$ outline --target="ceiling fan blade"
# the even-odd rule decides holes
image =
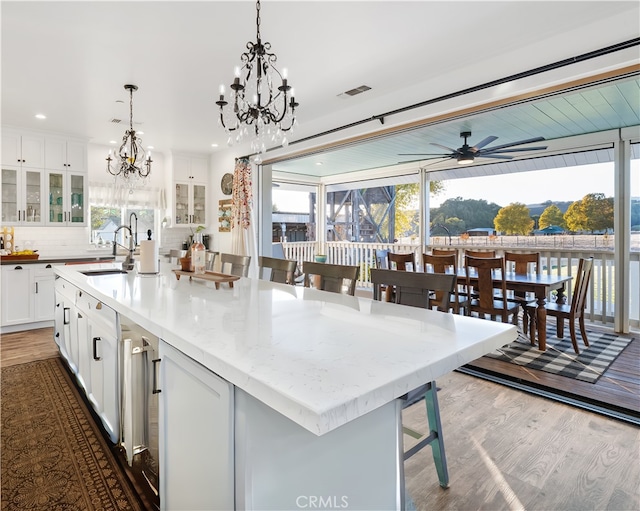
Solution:
[[[475,155],[478,157],[484,158],[505,159],[512,159],[513,157],[506,154],[499,154],[487,153],[489,154],[485,154]]]
[[[398,153],[398,155],[409,156],[433,156],[446,157],[450,157],[451,155],[450,154],[438,153]]]
[[[479,155],[488,154],[502,153],[519,152],[524,152],[538,150],[543,150],[547,149],[547,146],[536,146],[538,147],[517,148],[513,148],[501,149],[496,151],[491,148],[487,148],[486,150],[480,152]]]
[[[494,136],[489,136],[477,144],[470,148],[473,150],[475,149],[476,151],[482,148],[492,142],[496,140],[497,140],[498,137]]]
[[[431,160],[440,160],[438,161],[434,161],[433,164],[439,163],[441,161],[445,161],[449,159],[455,158],[457,156],[447,155],[440,155],[440,156],[420,158],[418,159],[401,161],[397,162],[399,164],[410,163]]]
[[[515,146],[526,144],[534,142],[537,142],[545,140],[544,137],[537,137],[529,139],[514,142],[491,147],[486,149],[491,149],[492,151],[498,149],[502,149]]]
[[[430,144],[441,148],[451,152],[452,153],[457,153],[458,151],[458,149],[449,148],[449,147],[441,145],[441,144],[434,143],[430,143]]]

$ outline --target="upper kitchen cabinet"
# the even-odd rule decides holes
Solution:
[[[9,166],[27,168],[36,168],[40,169],[44,168],[45,162],[45,136],[37,134],[21,133],[21,132],[3,128],[2,133],[2,167]]]
[[[189,155],[172,153],[171,158],[171,177],[168,187],[172,192],[170,196],[172,202],[171,206],[173,213],[173,226],[189,226],[206,225],[207,219],[207,199],[206,195],[208,178],[208,157],[204,155]]]
[[[83,172],[87,170],[87,146],[86,142],[58,137],[48,136],[45,139],[45,167],[50,170],[68,170],[78,172]]]
[[[44,192],[44,170],[4,166],[1,171],[2,193],[2,206],[1,219],[3,225],[42,225],[44,217],[44,204],[43,200]]]
[[[47,224],[59,226],[84,226],[87,222],[86,207],[87,187],[87,177],[85,173],[79,173],[67,171],[48,171],[46,173],[46,178],[48,198],[48,213]]]

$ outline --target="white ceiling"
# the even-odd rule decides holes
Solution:
[[[291,136],[291,142],[386,112],[628,40],[640,36],[640,2],[590,1],[549,2],[413,1],[262,1],[261,30],[263,41],[269,41],[281,67],[286,67],[300,103],[298,111],[299,129]],[[2,56],[2,124],[86,136],[94,143],[105,144],[122,138],[125,126],[109,122],[116,117],[128,124],[128,96],[122,85],[132,82],[140,87],[134,96],[134,119],[145,133],[143,142],[164,153],[173,150],[210,153],[227,150],[225,133],[217,124],[216,96],[221,82],[228,86],[246,42],[255,40],[255,4],[247,1],[145,2],[1,2]],[[490,122],[472,125],[472,142],[494,134],[504,143],[530,136],[528,129],[518,129],[493,117]],[[458,148],[460,122],[439,130],[433,141]],[[351,98],[338,97],[341,92],[362,85],[369,85],[373,90]],[[387,126],[406,121],[420,111],[387,119]],[[399,148],[387,148],[387,153],[410,152],[415,140]],[[637,46],[621,60],[640,62]],[[360,131],[371,131],[381,127],[376,121]],[[42,112],[48,119],[39,121],[33,116]],[[351,136],[353,129],[332,137]],[[588,67],[576,70],[576,74],[588,73]],[[626,92],[632,104],[634,88]]]

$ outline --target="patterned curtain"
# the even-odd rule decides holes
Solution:
[[[256,237],[253,222],[253,201],[252,168],[248,158],[240,158],[236,160],[233,178],[232,207],[232,220],[231,224],[232,244],[232,250],[234,254],[243,255],[250,255],[252,259],[249,271],[249,277],[257,277],[258,273],[257,266],[258,259]]]

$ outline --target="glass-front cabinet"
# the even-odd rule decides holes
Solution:
[[[174,197],[175,211],[175,225],[206,225],[206,185],[185,182],[175,183],[175,193]]]
[[[86,225],[86,209],[85,205],[87,192],[87,187],[86,174],[60,171],[61,172],[54,172],[48,171],[47,176],[48,198],[48,214],[47,223],[51,225],[70,225],[79,226]]]
[[[44,218],[44,207],[42,198],[44,186],[43,180],[44,172],[36,169],[14,168],[3,167],[2,172],[2,223],[9,225],[42,225]]]

